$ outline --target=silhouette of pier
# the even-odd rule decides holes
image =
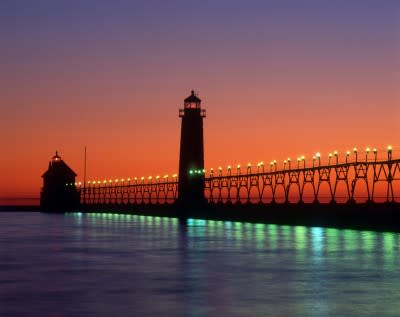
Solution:
[[[203,120],[205,116],[205,110],[201,108],[201,101],[193,91],[184,101],[184,108],[179,110],[179,116],[182,120],[180,145],[179,174],[150,177],[83,181],[83,183],[75,181],[75,175],[57,154],[49,165],[49,169],[44,175],[44,184],[41,196],[41,207],[47,211],[62,211],[71,210],[71,206],[84,211],[95,210],[115,210],[153,215],[251,221],[257,221],[294,224],[355,227],[396,230],[400,229],[400,158],[394,158],[392,146],[384,150],[366,148],[362,151],[355,149],[341,154],[336,151],[330,153],[324,161],[318,152],[308,161],[303,155],[295,160],[288,159],[280,163],[274,160],[266,164],[262,162],[252,164],[205,169],[204,160]]]
[[[307,167],[305,160],[301,160],[296,167],[290,167],[287,163],[284,169],[278,169],[275,163],[270,164],[267,171],[263,163],[259,163],[254,167],[250,165],[241,167],[211,170],[207,173],[202,171],[192,172],[193,178],[204,175],[204,196],[208,204],[255,204],[268,206],[274,204],[299,204],[310,203],[317,204],[328,203],[342,205],[362,203],[394,203],[400,193],[396,193],[395,189],[399,190],[400,180],[400,159],[392,159],[389,151],[388,160],[378,161],[375,152],[373,161],[366,160],[324,165],[320,165],[313,159],[313,166]],[[85,185],[78,183],[70,183],[65,186],[75,186],[80,193],[82,205],[148,205],[175,204],[178,199],[178,175],[170,176],[166,175],[162,177],[134,178],[97,181],[90,181]],[[304,197],[308,186],[309,196]],[[341,192],[337,191],[341,184]]]

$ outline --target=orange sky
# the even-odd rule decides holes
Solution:
[[[334,150],[344,151],[356,146],[362,150],[367,146],[385,149],[388,144],[393,145],[395,158],[400,156],[400,55],[399,6],[394,7],[385,9],[370,8],[370,13],[349,9],[343,13],[340,8],[333,12],[329,8],[319,7],[311,13],[294,11],[289,8],[272,8],[283,18],[266,22],[256,9],[242,13],[239,9],[224,17],[228,24],[224,26],[216,14],[185,28],[176,24],[175,18],[167,14],[159,24],[126,25],[122,22],[114,27],[111,21],[99,31],[88,27],[80,33],[52,20],[41,20],[46,31],[8,21],[10,30],[15,30],[14,36],[6,36],[2,45],[8,49],[0,62],[3,70],[0,75],[1,135],[0,142],[1,156],[0,204],[7,203],[9,197],[31,197],[39,195],[42,174],[47,168],[48,162],[56,149],[82,180],[84,145],[88,151],[88,179],[97,179],[172,174],[178,171],[180,120],[178,110],[192,89],[197,90],[207,112],[205,120],[205,168],[274,160],[282,161],[288,157],[311,156],[318,151],[323,155]],[[285,29],[284,18],[289,11],[297,14]],[[96,25],[98,17],[87,17],[88,26]],[[117,31],[121,38],[111,37]],[[142,37],[137,30],[146,31]],[[190,39],[190,31],[197,35]],[[13,8],[15,14],[19,14],[18,8]],[[29,28],[31,35],[24,33]]]

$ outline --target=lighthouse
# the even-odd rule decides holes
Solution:
[[[180,152],[179,163],[178,194],[178,205],[185,207],[198,207],[204,205],[205,201],[204,194],[204,180],[205,176],[204,163],[204,149],[203,126],[203,119],[206,114],[206,110],[201,108],[201,100],[192,89],[191,95],[184,100],[184,108],[179,110],[179,116],[182,120],[181,125]]]
[[[42,211],[51,212],[62,212],[73,209],[78,208],[79,204],[79,191],[77,190],[75,181],[76,173],[61,159],[57,151],[49,163],[48,170],[42,175],[43,181],[43,186],[40,198],[40,206]]]

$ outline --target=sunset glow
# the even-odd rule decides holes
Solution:
[[[84,148],[87,147],[87,169],[86,182],[101,183],[126,182],[132,179],[150,181],[171,175],[175,179],[178,168],[180,119],[177,113],[192,89],[198,92],[208,116],[204,120],[205,146],[205,165],[208,175],[211,168],[253,170],[261,166],[248,163],[265,161],[266,167],[276,169],[315,164],[350,160],[374,160],[375,153],[385,159],[390,151],[396,159],[400,154],[400,1],[354,1],[281,1],[188,1],[129,1],[89,1],[72,3],[65,1],[5,1],[0,4],[2,20],[0,72],[0,96],[1,114],[0,161],[2,180],[0,184],[0,204],[13,203],[17,199],[38,197],[42,183],[41,177],[56,150],[60,156],[78,175],[78,182],[84,182]]]

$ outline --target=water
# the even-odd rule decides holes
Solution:
[[[62,215],[35,213],[2,213],[0,217],[0,316],[228,316],[400,316],[399,234],[362,231],[298,227],[214,221],[189,220],[187,226],[180,225],[177,219],[128,215],[74,213]]]

